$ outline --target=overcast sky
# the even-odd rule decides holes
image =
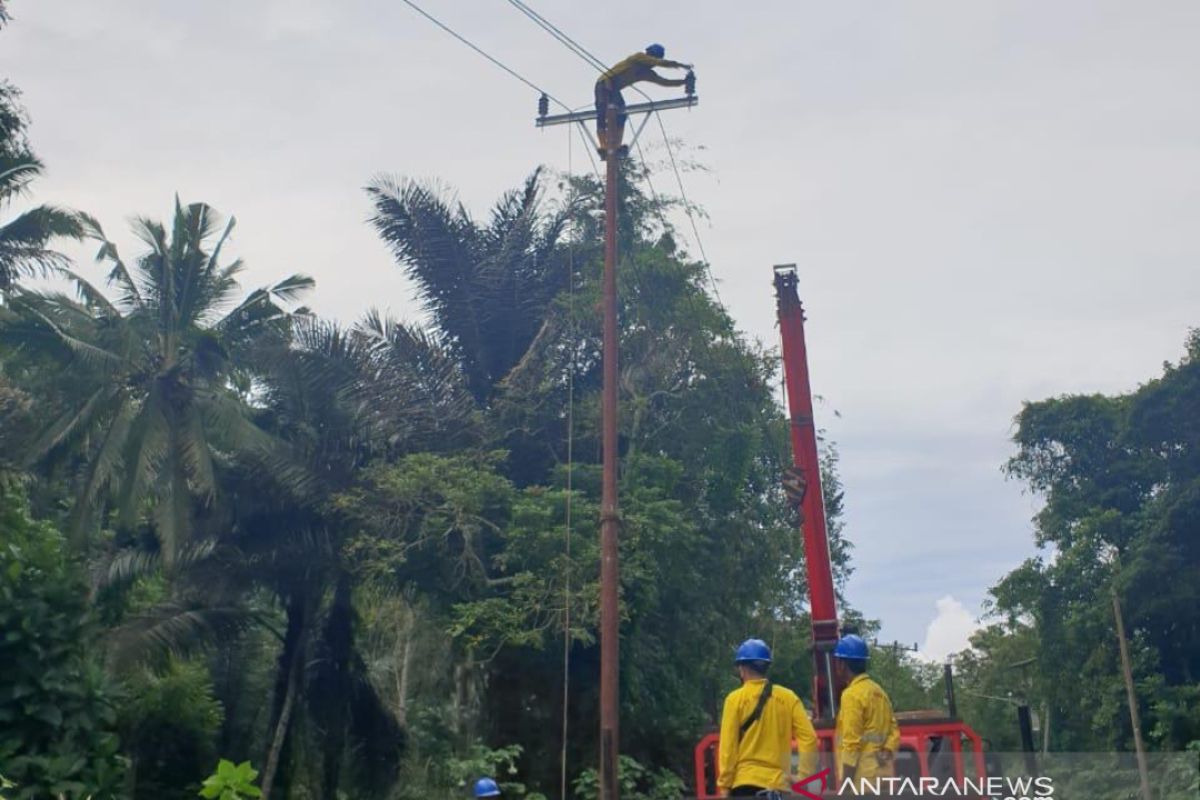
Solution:
[[[990,584],[1034,552],[1029,519],[1037,504],[1000,473],[1020,403],[1062,393],[1130,390],[1179,356],[1188,327],[1200,324],[1200,3],[1044,0],[890,2],[765,0],[755,3],[538,0],[534,6],[607,62],[659,40],[671,56],[698,65],[700,107],[667,114],[669,130],[711,171],[687,175],[688,194],[712,215],[700,230],[725,302],[743,331],[774,344],[771,264],[797,262],[807,310],[813,389],[827,399],[817,412],[841,447],[849,535],[856,547],[849,601],[883,623],[883,638],[922,643],[931,658],[961,646]],[[173,195],[207,201],[240,221],[233,250],[249,262],[246,285],[259,285],[299,270],[317,278],[316,310],[347,321],[374,304],[416,319],[410,288],[364,221],[370,211],[361,187],[378,172],[441,179],[478,213],[539,164],[568,169],[565,130],[534,130],[536,94],[445,35],[398,0],[211,0],[201,3],[136,0],[11,0],[15,22],[0,35],[0,71],[25,91],[35,147],[49,165],[36,199],[90,210],[129,251],[127,216],[167,216]],[[417,0],[429,11],[569,104],[589,103],[595,73],[502,0]],[[651,160],[664,154],[648,132]],[[576,143],[573,167],[588,168]]]

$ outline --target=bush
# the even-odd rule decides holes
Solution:
[[[618,771],[619,795],[626,800],[676,800],[684,795],[684,782],[679,776],[665,769],[653,771],[630,756],[620,756],[618,762]],[[598,772],[594,769],[590,769],[583,772],[572,785],[576,797],[585,800],[598,796],[599,790]]]
[[[166,671],[159,673],[147,671],[130,680],[120,714],[120,731],[125,752],[132,757],[133,797],[157,800],[181,800],[195,796],[217,757],[216,742],[223,716],[221,704],[215,699],[211,679],[204,664],[173,660]]]
[[[24,497],[11,490],[0,489],[0,770],[16,787],[8,791],[10,800],[55,796],[104,799],[115,796],[121,786],[123,766],[115,733],[115,713],[104,690],[103,670],[85,653],[88,625],[85,585],[75,564],[68,558],[63,538],[53,527],[30,519]]]

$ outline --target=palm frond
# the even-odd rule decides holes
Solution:
[[[172,564],[164,564],[161,550],[136,547],[124,548],[116,553],[105,563],[100,565],[94,580],[97,589],[107,589],[129,585],[138,579],[155,575],[169,569],[176,574],[209,560],[218,549],[218,540],[207,538],[186,543],[181,547]]]
[[[17,155],[0,156],[0,202],[8,201],[14,196],[24,191],[30,181],[42,174],[44,166],[40,160],[28,152]]]
[[[79,216],[85,237],[101,242],[95,258],[98,263],[109,262],[113,265],[107,277],[108,284],[116,284],[122,293],[118,300],[126,308],[142,308],[144,304],[141,293],[135,280],[119,254],[117,247],[107,237],[98,221],[90,215],[81,212]]]
[[[308,276],[300,274],[294,274],[266,289],[273,296],[285,302],[292,303],[315,288],[315,280]]]
[[[226,393],[213,391],[201,396],[205,424],[208,429],[218,433],[221,439],[231,443],[239,457],[260,469],[262,473],[296,499],[307,502],[316,497],[317,480],[298,456],[283,442],[256,425],[247,416],[244,406]]]
[[[169,425],[163,410],[164,399],[156,386],[144,401],[140,410],[132,422],[125,449],[122,458],[126,467],[118,506],[120,523],[123,527],[130,528],[138,521],[140,514],[148,500],[152,502],[151,487],[155,487],[165,464],[168,448]]]
[[[69,310],[69,306],[73,305],[69,299],[63,298],[57,302],[45,303],[46,298],[30,293],[22,293],[11,297],[11,307],[27,322],[32,323],[27,332],[31,334],[38,332],[54,341],[86,365],[99,367],[109,372],[115,372],[123,365],[120,356],[104,348],[70,335],[53,320],[49,314],[55,311]]]
[[[181,411],[181,418],[172,430],[173,445],[179,456],[183,473],[197,498],[207,504],[216,494],[216,484],[210,450],[210,445],[200,412],[194,404],[189,404]]]
[[[76,288],[76,292],[85,305],[96,310],[106,316],[113,318],[121,317],[121,313],[108,297],[96,287],[72,269],[59,269],[57,274],[71,282]]]
[[[393,446],[406,447],[428,446],[437,448],[470,431],[475,402],[465,383],[457,361],[447,352],[438,338],[417,327],[405,325],[373,311],[354,330],[369,346],[370,364],[369,380],[371,403],[369,413],[377,418],[376,424],[387,430]]]
[[[407,275],[414,281],[425,308],[436,317],[438,326],[469,354],[474,352],[481,335],[477,316],[479,298],[471,277],[477,257],[479,235],[477,228],[461,206],[454,207],[453,200],[430,186],[380,176],[366,188],[375,210],[370,221]]]
[[[199,315],[206,316],[225,304],[228,297],[237,289],[237,283],[234,277],[242,268],[242,262],[236,259],[228,268],[222,268],[219,263],[220,255],[224,245],[236,224],[236,218],[230,217],[210,252],[205,256],[202,252],[197,254],[204,260],[203,267],[195,270],[198,289],[197,300]]]
[[[77,495],[68,520],[68,530],[72,540],[78,543],[82,542],[87,521],[92,518],[101,492],[124,465],[123,456],[134,412],[132,403],[123,401],[113,416],[99,449],[88,464],[81,488]]]
[[[254,623],[254,616],[240,606],[207,606],[197,603],[170,602],[161,605],[111,630],[107,637],[111,662],[116,669],[126,669],[136,665],[159,664],[169,656],[185,657],[204,650],[220,642],[234,639]]]
[[[53,238],[59,237],[79,240],[84,237],[84,228],[78,212],[50,205],[41,205],[26,211],[6,224],[0,231],[0,240],[12,239],[32,243],[37,242],[44,243]]]
[[[0,288],[8,288],[18,277],[39,275],[44,277],[68,264],[70,260],[64,255],[48,248],[48,244],[56,238],[82,238],[82,226],[73,212],[51,206],[42,205],[24,212],[0,227]]]
[[[39,462],[55,449],[90,427],[97,413],[103,406],[105,399],[111,397],[111,388],[102,386],[89,396],[82,406],[68,409],[52,422],[38,437],[31,446],[26,461],[27,467]]]
[[[165,472],[167,480],[159,484],[154,510],[155,532],[159,541],[165,564],[172,565],[180,548],[188,541],[191,529],[192,497],[178,448],[169,444],[165,456]]]

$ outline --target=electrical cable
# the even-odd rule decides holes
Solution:
[[[556,103],[567,112],[571,113],[572,109],[556,97],[523,76],[430,14],[411,0],[403,0],[404,3],[441,29],[508,74],[535,91]],[[585,151],[588,155],[594,171],[599,177],[599,168],[591,154],[590,146],[586,146]],[[586,140],[586,134],[580,130],[580,135]]]

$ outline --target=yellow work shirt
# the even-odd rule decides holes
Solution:
[[[888,758],[881,764],[878,753],[888,751],[894,756],[899,747],[900,735],[890,699],[884,690],[864,673],[855,677],[842,693],[836,721],[835,750],[839,788],[847,767],[855,767],[855,782],[861,790],[860,779],[893,776],[895,763]]]
[[[797,695],[785,687],[774,685],[760,717],[739,740],[739,731],[743,722],[752,714],[765,685],[765,679],[749,680],[726,697],[722,718],[719,748],[717,788],[724,793],[737,786],[754,786],[766,789],[789,790],[792,783],[791,766],[792,740],[796,741],[800,757],[800,779],[814,773],[817,763],[818,740],[807,712]]]
[[[621,61],[602,74],[597,83],[608,83],[613,90],[619,91],[638,81],[645,80],[654,75],[653,68],[672,66],[674,62],[657,58],[646,53],[638,52]]]

